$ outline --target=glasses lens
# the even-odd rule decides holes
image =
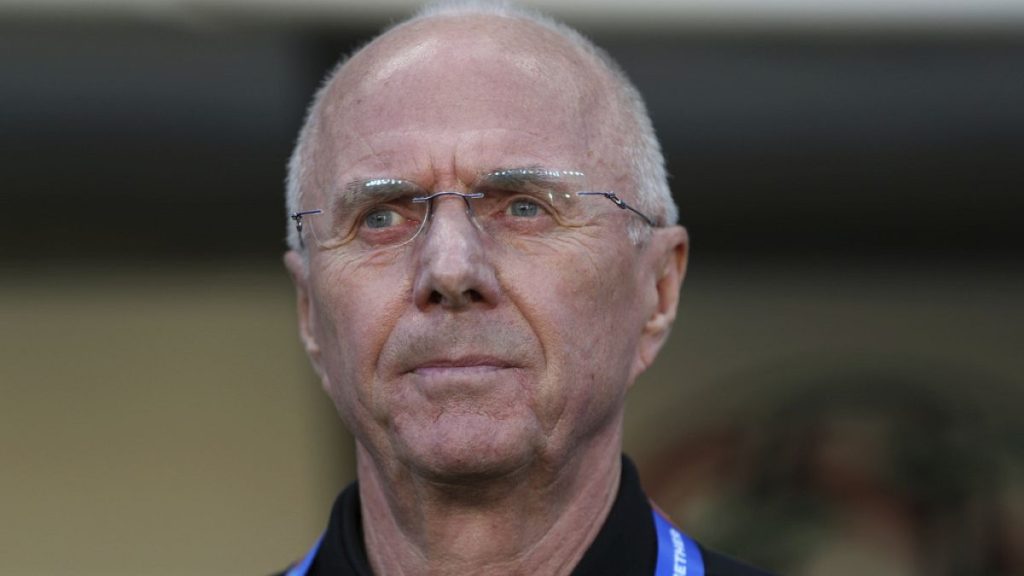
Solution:
[[[415,236],[425,220],[427,204],[412,202],[412,198],[425,195],[422,189],[408,181],[393,179],[375,179],[355,183],[347,187],[344,193],[333,196],[327,201],[322,213],[309,218],[309,228],[318,245],[324,248],[335,248],[343,246],[358,250],[370,250],[403,244]]]
[[[483,198],[472,200],[474,216],[483,228],[495,236],[508,239],[544,235],[580,226],[589,219],[588,209],[594,205],[581,199],[576,193],[585,189],[583,173],[528,168],[512,170],[506,170],[484,175],[474,188],[474,192],[483,192]]]

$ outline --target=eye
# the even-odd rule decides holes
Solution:
[[[516,199],[509,204],[507,210],[510,216],[522,218],[535,218],[541,211],[541,206],[535,201],[527,199]]]
[[[363,224],[368,228],[375,229],[381,229],[401,225],[406,219],[396,211],[392,209],[379,208],[372,211],[365,216]]]

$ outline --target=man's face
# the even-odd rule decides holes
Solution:
[[[432,221],[412,242],[399,249],[374,252],[310,249],[308,269],[294,252],[287,259],[299,289],[303,336],[323,383],[350,429],[377,462],[395,463],[434,479],[509,473],[534,461],[563,461],[589,439],[616,436],[626,389],[650,359],[643,356],[645,328],[659,307],[657,238],[641,249],[630,243],[626,226],[632,215],[611,205],[570,235],[514,246],[499,245],[472,223],[461,198],[442,197],[434,201]],[[330,89],[318,151],[319,171],[303,205],[329,205],[331,194],[347,194],[345,183],[372,178],[401,178],[430,191],[463,191],[482,173],[504,168],[537,166],[585,171],[595,189],[614,189],[625,182],[611,142],[596,142],[595,84],[586,61],[532,26],[512,33],[495,19],[427,20],[392,33],[353,59]],[[628,201],[636,199],[632,190],[617,190]]]

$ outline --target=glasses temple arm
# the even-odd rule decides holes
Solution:
[[[323,214],[321,209],[313,209],[311,210],[300,211],[289,214],[289,218],[295,222],[295,225],[298,236],[300,248],[305,248],[302,234],[303,228],[303,217],[309,215]]]
[[[602,196],[608,199],[621,209],[628,210],[634,213],[643,219],[648,224],[653,227],[658,227],[654,220],[630,205],[617,196],[614,192],[607,192],[585,191],[576,193],[581,196]]]

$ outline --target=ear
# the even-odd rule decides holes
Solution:
[[[320,357],[320,348],[313,329],[313,318],[311,312],[311,299],[309,286],[308,265],[305,258],[293,249],[285,253],[283,260],[292,280],[296,290],[296,298],[299,336],[314,369],[318,376],[322,376]]]
[[[688,257],[688,235],[684,227],[678,226],[655,229],[648,246],[650,261],[655,271],[653,278],[644,281],[652,281],[655,300],[643,328],[639,346],[637,375],[651,365],[667,338],[676,316],[681,286],[685,276]],[[648,286],[644,290],[652,290]]]

